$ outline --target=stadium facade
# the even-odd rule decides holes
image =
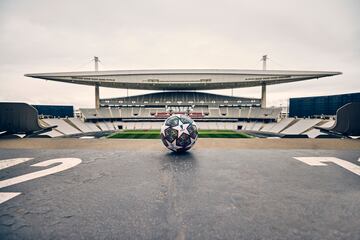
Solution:
[[[26,74],[25,76],[42,79],[68,83],[95,86],[95,108],[80,108],[81,115],[84,121],[111,121],[120,126],[123,122],[159,122],[166,118],[173,113],[187,113],[198,121],[213,122],[227,122],[252,121],[275,122],[280,118],[281,108],[266,108],[266,86],[269,85],[294,82],[332,76],[340,74],[342,72],[318,71],[295,71],[212,69],[182,69],[178,70],[130,70],[45,73]],[[261,98],[248,98],[229,96],[199,92],[200,90],[244,88],[245,87],[261,86]],[[152,90],[163,91],[144,95],[116,98],[99,98],[99,87]]]
[[[74,107],[72,106],[50,105],[32,105],[37,111],[40,116],[40,117],[44,118],[45,117],[65,118],[70,117],[68,118],[74,117]]]
[[[350,93],[346,94],[335,95],[323,96],[306,97],[296,98],[290,98],[289,103],[289,117],[318,117],[323,116],[327,117],[336,115],[336,111],[341,107],[348,103],[355,102],[360,102],[360,93]]]

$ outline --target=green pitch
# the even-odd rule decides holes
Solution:
[[[123,130],[125,131],[118,132],[110,135],[108,138],[112,138],[133,139],[160,139],[160,130]],[[251,138],[252,136],[239,132],[231,130],[200,130],[199,133],[199,138]]]

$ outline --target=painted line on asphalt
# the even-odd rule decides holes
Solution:
[[[13,159],[8,159],[0,160],[0,170],[8,168],[16,165],[22,163],[26,162],[34,158],[11,158]]]
[[[294,159],[296,159],[308,165],[313,166],[325,166],[329,165],[325,163],[333,163],[359,176],[360,176],[360,166],[357,165],[339,158],[333,157],[294,157]],[[360,160],[360,159],[358,160],[359,162]]]
[[[31,166],[36,167],[45,167],[53,164],[60,163],[60,164],[51,168],[38,171],[30,173],[4,180],[0,181],[0,188],[2,188],[20,183],[31,180],[49,175],[66,170],[75,166],[81,163],[81,159],[77,158],[59,158],[57,159],[53,159],[45,161],[31,165]]]
[[[0,188],[2,188],[10,186],[21,183],[53,174],[59,172],[69,169],[74,167],[82,162],[82,160],[78,158],[58,158],[56,159],[47,160],[39,163],[37,163],[30,166],[35,167],[46,167],[55,164],[60,164],[53,167],[46,169],[22,175],[8,179],[0,181]],[[22,163],[33,158],[23,158],[21,159],[9,159],[0,161],[2,169]],[[0,204],[9,200],[17,196],[22,193],[16,192],[4,192],[0,194]]]
[[[7,201],[21,194],[20,192],[0,192],[0,204],[2,204],[2,203]]]

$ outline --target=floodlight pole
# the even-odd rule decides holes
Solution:
[[[266,108],[266,83],[264,82],[262,82],[261,91],[261,108]],[[267,55],[265,55],[262,57],[263,65],[263,71],[266,71],[266,62],[268,58]]]
[[[263,61],[263,70],[266,70],[266,66],[267,60],[268,59],[267,55],[263,55],[261,61]]]
[[[95,108],[98,109],[100,108],[100,104],[99,89],[99,84],[97,83],[95,83]],[[99,59],[97,56],[94,56],[95,70],[96,73],[98,71],[98,67]]]

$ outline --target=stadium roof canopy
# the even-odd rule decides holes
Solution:
[[[258,86],[265,84],[268,85],[293,82],[305,80],[321,78],[341,74],[341,72],[317,71],[290,71],[268,70],[247,70],[213,69],[180,69],[178,70],[127,70],[105,71],[70,72],[48,73],[25,74],[25,76],[30,77],[62,82],[77,84],[115,88],[132,89],[163,90],[195,90],[218,89],[240,88]]]

